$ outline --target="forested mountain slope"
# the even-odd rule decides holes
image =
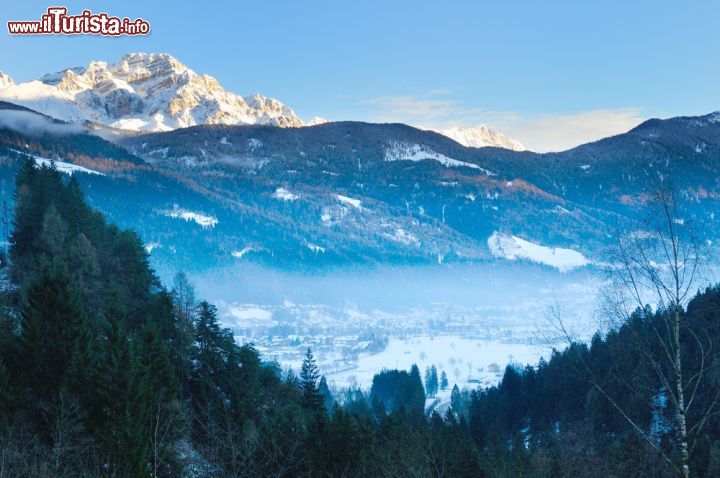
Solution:
[[[466,148],[439,134],[398,124],[330,123],[301,128],[279,128],[267,126],[201,126],[153,134],[109,137],[110,143],[85,130],[5,103],[0,106],[0,182],[12,209],[11,184],[20,159],[34,157],[37,163],[56,161],[59,170],[74,175],[89,201],[120,225],[136,229],[150,252],[153,265],[165,274],[178,268],[198,270],[250,261],[288,269],[348,265],[406,264],[489,261],[499,258],[524,258],[558,266],[547,259],[554,247],[580,258],[573,265],[597,262],[612,239],[612,232],[637,219],[652,189],[671,182],[683,198],[683,219],[694,224],[700,239],[715,247],[720,235],[714,212],[718,208],[720,167],[720,125],[713,116],[652,120],[623,135],[588,144],[563,153],[539,154],[492,148]],[[540,245],[544,254],[522,254],[522,250]]]

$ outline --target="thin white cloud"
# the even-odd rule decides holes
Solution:
[[[56,122],[49,118],[33,112],[22,110],[11,110],[10,109],[0,111],[0,128],[6,128],[23,133],[35,136],[43,134],[63,135],[68,134],[78,134],[84,131],[80,126]]]
[[[520,117],[515,121],[504,123],[499,123],[495,126],[505,134],[520,141],[530,149],[540,152],[561,151],[569,149],[578,145],[626,132],[639,124],[646,119],[639,108],[622,108],[620,109],[602,109],[564,115],[544,115],[528,117]]]
[[[613,109],[601,109],[569,114],[527,115],[509,111],[496,111],[478,108],[466,108],[460,101],[450,97],[451,90],[433,90],[420,95],[388,96],[363,101],[362,104],[370,107],[372,120],[379,122],[400,122],[435,129],[444,129],[452,127],[470,127],[483,124],[519,141],[531,150],[542,152],[567,150],[578,145],[628,131],[642,122],[645,118],[641,109],[633,107]]]
[[[370,106],[372,110],[373,120],[379,122],[401,122],[411,124],[426,124],[431,128],[450,127],[450,123],[457,123],[483,114],[483,110],[466,108],[457,100],[447,97],[451,92],[447,90],[433,90],[420,95],[394,96],[387,96],[361,101],[362,104]]]

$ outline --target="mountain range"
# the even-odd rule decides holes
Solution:
[[[699,238],[714,249],[720,238],[720,229],[715,217],[720,196],[720,114],[649,120],[626,133],[557,153],[542,154],[497,147],[468,147],[442,134],[401,124],[313,121],[313,126],[304,126],[291,111],[276,107],[276,121],[253,116],[255,124],[201,124],[181,128],[179,121],[206,122],[217,113],[203,107],[203,116],[192,108],[170,114],[165,108],[181,96],[194,72],[168,73],[164,84],[157,75],[141,80],[149,69],[133,63],[131,55],[112,67],[104,65],[47,77],[41,83],[50,89],[76,91],[62,109],[52,97],[34,104],[45,107],[38,111],[8,102],[0,102],[0,183],[4,198],[12,208],[13,175],[22,159],[31,159],[39,165],[54,163],[59,171],[76,178],[92,204],[121,226],[138,230],[155,267],[162,271],[211,268],[249,261],[287,268],[342,265],[417,264],[530,259],[565,271],[600,261],[614,230],[643,216],[649,192],[660,182],[671,180],[683,199],[683,224],[694,224]],[[167,131],[108,129],[108,98],[113,90],[99,86],[105,81],[118,82],[122,76],[145,105],[156,105],[158,123],[174,127]],[[182,70],[171,58],[149,55],[158,71]],[[90,119],[78,104],[94,96],[105,102]],[[103,69],[112,73],[112,79],[99,80]],[[257,114],[260,104],[242,100]],[[81,92],[71,85],[96,85]],[[110,104],[127,107],[133,100]]]
[[[94,124],[119,130],[155,132],[206,124],[246,125],[253,124],[286,127],[312,126],[329,121],[316,116],[305,122],[301,121],[293,110],[276,99],[257,94],[243,97],[227,91],[211,76],[197,73],[169,54],[133,53],[124,56],[113,65],[103,61],[93,61],[86,67],[75,67],[45,75],[37,80],[16,84],[10,75],[0,72],[0,99],[25,106],[54,118],[75,123]],[[470,128],[454,128],[438,131],[466,146],[477,147],[494,146],[517,150],[525,149],[521,144],[483,125]]]
[[[23,105],[55,118],[77,123],[82,122],[96,123],[114,128],[138,131],[161,131],[203,124],[267,124],[277,126],[301,126],[302,122],[289,107],[274,99],[257,94],[242,97],[224,90],[217,80],[207,75],[197,73],[168,54],[133,53],[124,56],[115,64],[95,60],[86,67],[77,67],[46,75],[37,80],[16,85],[8,75],[0,75],[0,98]]]

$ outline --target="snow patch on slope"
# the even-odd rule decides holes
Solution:
[[[419,247],[421,244],[420,240],[414,235],[408,232],[402,228],[397,228],[390,233],[383,234],[386,237],[395,242],[410,246]]]
[[[281,187],[276,189],[273,195],[273,198],[278,199],[284,201],[289,201],[291,202],[299,199],[299,196],[291,192],[284,188]]]
[[[54,161],[50,159],[46,158],[34,157],[36,165],[41,166],[46,166],[50,167],[53,163],[58,171],[65,174],[72,175],[75,173],[81,173],[104,176],[104,174],[98,171],[97,171],[70,163],[59,161]]]
[[[201,226],[203,229],[215,227],[219,222],[216,217],[197,212],[192,211],[181,208],[176,204],[171,210],[160,211],[164,215],[173,218],[181,219],[190,222],[194,222]]]
[[[583,267],[592,263],[579,252],[570,249],[549,247],[536,244],[511,235],[498,232],[494,232],[488,239],[488,246],[493,256],[510,260],[524,259],[554,267],[563,272],[569,271],[574,268]]]
[[[232,257],[239,259],[250,253],[255,252],[259,252],[261,249],[255,247],[249,246],[247,246],[242,249],[238,251],[232,251],[231,253]]]
[[[160,242],[150,242],[145,245],[145,249],[148,254],[152,253],[153,250],[162,246]]]
[[[457,160],[436,152],[426,146],[401,142],[392,142],[385,151],[385,161],[411,161],[416,162],[424,160],[434,160],[446,167],[465,167],[479,170],[489,176],[494,176],[495,174],[475,164]]]
[[[316,253],[325,253],[326,251],[327,250],[323,247],[312,243],[307,243],[306,246],[312,251]]]
[[[104,174],[98,171],[94,170],[70,163],[61,161],[52,160],[52,159],[35,156],[18,150],[10,149],[14,152],[28,157],[33,159],[37,167],[45,166],[50,167],[54,164],[57,171],[65,174],[72,175],[75,173],[81,173],[104,176]]]
[[[360,200],[341,195],[336,195],[336,197],[339,201],[343,203],[351,206],[357,209],[361,209],[362,207],[362,201]]]

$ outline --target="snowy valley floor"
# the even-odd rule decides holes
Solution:
[[[445,371],[449,383],[447,389],[428,399],[428,407],[444,406],[455,383],[461,389],[496,384],[507,364],[536,364],[541,356],[548,357],[554,345],[563,346],[552,339],[555,334],[548,321],[550,307],[561,307],[564,321],[582,338],[589,338],[597,328],[593,316],[597,308],[598,278],[586,269],[564,272],[540,266],[507,263],[503,264],[445,267],[394,268],[369,271],[346,271],[317,275],[290,274],[247,266],[212,272],[195,278],[200,295],[217,304],[224,323],[234,331],[238,342],[254,344],[265,360],[276,360],[282,368],[298,372],[304,352],[310,347],[331,387],[338,391],[349,388],[369,390],[374,375],[384,369],[408,369],[416,363],[423,374],[426,368],[435,365],[439,374]]]

